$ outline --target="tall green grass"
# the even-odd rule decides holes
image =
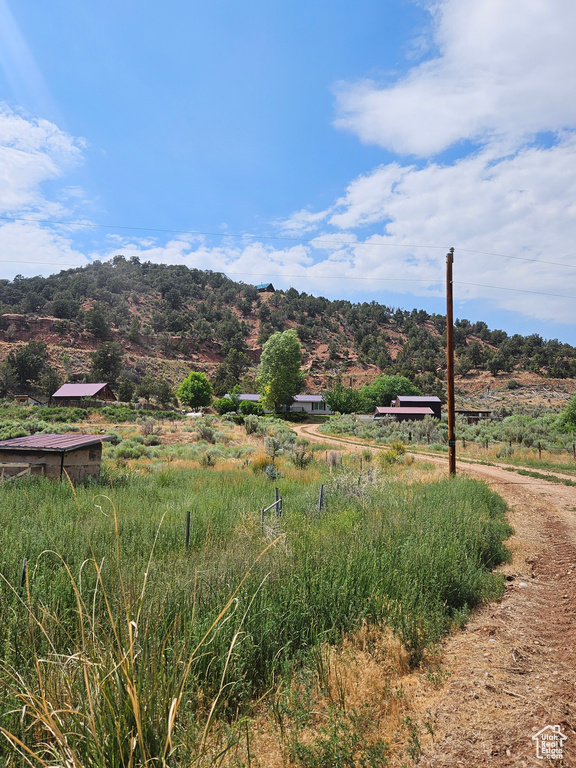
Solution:
[[[261,529],[259,510],[273,500],[273,486],[267,478],[245,471],[169,470],[117,474],[110,488],[95,485],[75,488],[40,478],[5,485],[0,502],[3,525],[0,534],[0,675],[4,686],[0,701],[0,725],[6,737],[0,756],[7,766],[26,764],[16,761],[16,754],[29,754],[30,764],[92,767],[182,765],[185,760],[200,759],[206,750],[205,729],[216,716],[234,717],[325,641],[337,643],[343,634],[367,622],[387,621],[407,647],[414,663],[456,622],[461,622],[478,601],[498,594],[502,581],[490,571],[508,555],[502,543],[509,534],[503,501],[480,483],[461,478],[442,482],[406,485],[375,474],[359,488],[356,477],[323,478],[328,487],[327,506],[318,514],[318,467],[277,481],[284,503],[284,516]],[[190,549],[184,549],[185,511],[192,510]],[[23,558],[29,560],[25,588],[19,589]]]

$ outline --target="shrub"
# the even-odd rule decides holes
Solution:
[[[244,424],[244,415],[237,413],[227,413],[222,417],[221,422],[230,422],[235,424],[240,425]]]
[[[242,400],[239,405],[239,410],[242,415],[246,416],[250,415],[263,416],[264,414],[264,410],[260,403],[247,400]]]
[[[208,468],[214,466],[216,462],[217,457],[217,453],[213,450],[206,450],[201,456],[199,461],[200,465],[204,468]]]
[[[122,442],[115,450],[114,454],[116,458],[127,459],[138,459],[146,454],[146,450],[145,446],[135,440],[129,439]]]
[[[253,434],[261,432],[261,428],[260,421],[257,416],[253,415],[249,415],[244,418],[244,426],[247,434]]]
[[[311,462],[313,458],[313,454],[309,447],[308,441],[295,445],[292,449],[289,456],[290,459],[295,466],[300,469],[305,469]]]
[[[140,428],[141,434],[145,437],[156,435],[160,435],[162,431],[162,428],[154,423],[154,421],[150,419],[146,419],[141,422]]]
[[[86,420],[88,418],[90,411],[86,409],[77,407],[50,407],[42,409],[42,416],[43,420],[54,422],[74,422]],[[102,411],[107,410],[104,407]]]
[[[111,406],[105,406],[98,411],[105,416],[111,421],[118,423],[135,422],[138,417],[138,413],[130,407],[126,406],[115,407]]]
[[[392,450],[388,450],[380,453],[378,457],[378,462],[381,467],[384,468],[388,467],[398,462],[400,457],[398,453]]]
[[[294,423],[300,423],[308,420],[308,414],[305,412],[287,412],[277,414],[277,417],[283,420],[288,421]]]
[[[227,397],[223,397],[215,401],[214,406],[219,415],[223,415],[234,412],[237,410],[236,404],[231,398]]]
[[[328,466],[333,469],[341,463],[340,459],[340,455],[337,451],[331,450],[328,454]]]
[[[266,469],[266,468],[270,463],[270,457],[262,453],[257,455],[256,455],[250,463],[250,467],[254,473],[263,473]]]
[[[213,428],[205,423],[200,423],[197,428],[197,434],[200,439],[206,442],[211,443],[215,443],[216,439],[215,436],[215,432]]]

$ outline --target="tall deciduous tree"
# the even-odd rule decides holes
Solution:
[[[261,403],[264,408],[277,411],[280,407],[290,405],[295,395],[299,393],[303,386],[304,376],[301,370],[302,358],[300,342],[294,328],[286,331],[274,333],[264,344],[257,377],[258,390],[261,395]]]
[[[205,373],[199,372],[191,372],[184,380],[177,391],[178,399],[185,405],[191,408],[198,408],[210,406],[212,402],[212,387]]]

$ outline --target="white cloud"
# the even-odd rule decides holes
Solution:
[[[315,213],[304,209],[291,215],[286,221],[278,222],[278,226],[284,234],[297,236],[313,230],[327,218],[329,212],[323,212]]]
[[[283,288],[292,284],[304,291],[351,296],[360,292],[380,298],[383,290],[406,296],[442,296],[446,248],[455,246],[456,300],[484,299],[494,306],[534,318],[567,323],[576,321],[576,300],[543,296],[536,293],[576,296],[576,209],[576,117],[576,106],[571,92],[576,76],[576,49],[571,41],[576,27],[576,4],[563,0],[438,0],[434,7],[435,58],[414,67],[402,80],[383,88],[370,81],[339,87],[339,125],[355,132],[362,140],[376,143],[399,153],[429,158],[427,163],[388,162],[350,182],[342,195],[323,211],[299,210],[279,226],[287,236],[300,237],[309,232],[312,239],[304,245],[223,237],[217,246],[195,234],[179,236],[165,243],[151,237],[108,236],[105,246],[92,245],[91,258],[108,258],[118,253],[156,262],[224,272],[234,279],[252,283],[269,279]],[[0,214],[62,218],[67,205],[77,212],[82,192],[72,187],[47,197],[44,188],[82,159],[82,143],[45,121],[29,119],[0,108]],[[0,246],[6,259],[44,261],[52,270],[88,261],[74,244],[74,234],[62,228],[55,232],[38,224],[0,225]],[[461,141],[474,141],[477,151],[450,164],[432,160],[436,154]],[[557,262],[560,266],[482,255],[479,251]],[[548,130],[555,134],[549,145],[531,145],[534,134]],[[484,286],[520,289],[531,293],[516,293]],[[30,265],[30,273],[46,271]]]
[[[570,0],[440,0],[433,4],[435,58],[412,68],[404,78],[384,87],[370,81],[338,86],[338,125],[356,133],[362,141],[376,143],[396,153],[430,158],[426,165],[387,163],[351,181],[344,195],[325,211],[293,215],[285,225],[297,230],[304,220],[309,230],[325,222],[344,236],[358,237],[360,227],[380,232],[366,237],[363,244],[340,249],[338,262],[328,259],[332,273],[372,279],[363,289],[380,288],[418,295],[441,294],[446,248],[456,246],[455,275],[458,299],[486,299],[499,308],[518,312],[528,317],[567,323],[576,321],[575,301],[538,294],[576,296],[576,139],[576,104],[571,93],[576,76],[576,5]],[[430,162],[431,157],[465,140],[476,145],[477,150],[451,163]],[[422,282],[382,284],[379,280],[399,276]],[[534,143],[538,133],[551,133],[546,142]],[[479,253],[535,259],[530,262]],[[325,233],[324,240],[338,237]]]
[[[414,68],[402,79],[391,86],[383,87],[372,81],[340,84],[337,90],[338,114],[336,125],[356,133],[363,142],[379,144],[397,153],[429,157],[464,139],[482,143],[498,136],[514,140],[544,131],[552,131],[576,125],[576,102],[573,97],[573,84],[576,80],[576,4],[570,0],[443,0],[432,7],[435,17],[435,42],[439,50],[439,56]]]
[[[39,274],[53,273],[76,266],[86,266],[87,260],[83,253],[74,248],[70,240],[67,236],[60,235],[38,224],[29,222],[14,222],[0,226],[0,272],[8,272],[11,277],[15,274],[20,274],[27,277]]]
[[[43,183],[57,178],[72,166],[80,161],[82,142],[74,139],[48,121],[39,119],[28,119],[15,113],[5,106],[0,106],[0,177],[2,181],[0,188],[0,213],[35,209],[43,211],[47,206],[53,207],[55,205],[42,196],[41,187]]]
[[[552,147],[525,146],[514,154],[496,159],[491,147],[447,166],[433,163],[421,168],[390,163],[352,181],[343,196],[329,209],[310,219],[330,223],[338,232],[320,232],[309,243],[281,248],[255,241],[247,245],[226,237],[218,248],[184,238],[175,239],[164,246],[127,242],[114,251],[153,261],[221,271],[238,280],[251,283],[270,278],[282,288],[294,284],[301,290],[320,293],[360,291],[378,296],[383,290],[411,296],[442,296],[444,292],[445,256],[448,247],[456,247],[455,275],[457,300],[486,299],[493,306],[520,313],[526,317],[572,324],[576,319],[576,301],[543,295],[576,296],[576,216],[576,134],[567,133]],[[366,225],[381,225],[381,233],[358,238],[358,229]],[[553,262],[557,265],[499,257],[490,253]],[[507,289],[525,290],[518,294]]]
[[[0,222],[0,273],[13,275],[14,271],[26,275],[57,271],[62,268],[88,263],[86,259],[74,245],[65,227],[48,227],[32,219],[64,219],[72,213],[68,202],[81,203],[82,193],[75,187],[56,191],[51,198],[43,192],[43,185],[61,177],[82,159],[83,141],[71,137],[49,121],[40,119],[28,119],[14,112],[4,105],[0,106],[0,215],[21,220]]]
[[[364,291],[385,289],[415,295],[442,295],[446,249],[456,247],[455,279],[459,282],[456,292],[458,299],[489,299],[494,306],[521,313],[528,317],[567,323],[576,321],[575,300],[489,289],[484,286],[574,296],[576,292],[576,227],[576,134],[567,133],[552,147],[524,146],[513,154],[495,159],[492,146],[450,165],[431,163],[422,168],[391,163],[351,182],[343,196],[329,210],[319,215],[339,230],[339,234],[318,234],[317,255],[320,244],[358,235],[358,227],[381,225],[381,233],[366,236],[361,243],[338,249],[338,257],[322,257],[308,272],[320,275],[328,266],[331,275],[371,279],[361,286]],[[470,250],[557,263],[561,266],[479,254]],[[421,282],[396,282],[399,277]]]

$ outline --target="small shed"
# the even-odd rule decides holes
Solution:
[[[108,383],[68,383],[59,388],[52,396],[51,400],[56,405],[76,407],[80,407],[86,399],[116,402],[117,398]]]
[[[430,407],[404,407],[400,408],[392,406],[394,407],[377,407],[374,414],[374,420],[382,419],[387,417],[400,422],[401,421],[411,420],[413,421],[422,420],[427,416],[436,416]]]
[[[22,406],[41,406],[46,404],[46,403],[30,395],[26,394],[17,394],[14,396],[17,405]]]
[[[66,475],[73,481],[80,481],[87,477],[98,479],[100,474],[103,441],[112,441],[112,436],[82,435],[37,434],[29,436],[0,441],[0,482],[7,478],[30,474],[41,475],[54,479],[66,479]]]
[[[255,286],[258,292],[262,293],[265,292],[275,292],[275,289],[272,283],[263,283]]]
[[[457,409],[455,412],[457,416],[461,417],[464,422],[470,425],[475,425],[484,420],[488,420],[492,418],[492,411],[488,410],[473,410]]]

